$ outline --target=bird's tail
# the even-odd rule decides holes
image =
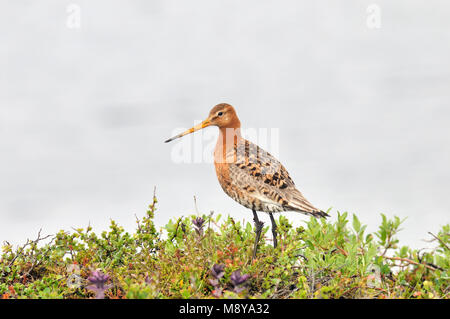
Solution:
[[[330,215],[323,211],[316,211],[311,213],[309,213],[313,216],[317,218],[325,218],[330,217]]]
[[[302,195],[300,191],[296,190],[295,194],[292,197],[289,202],[289,207],[294,210],[309,215],[313,216],[317,218],[325,218],[330,216],[325,212],[316,208]]]

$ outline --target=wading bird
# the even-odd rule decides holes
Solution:
[[[329,217],[327,213],[314,207],[295,186],[286,169],[276,158],[255,144],[242,138],[240,130],[241,124],[233,107],[225,102],[213,107],[207,119],[192,128],[165,141],[166,143],[209,126],[217,126],[219,130],[219,136],[214,152],[214,162],[218,180],[225,193],[242,205],[252,210],[254,218],[255,230],[256,235],[253,253],[253,259],[255,257],[262,230],[263,224],[258,218],[257,211],[265,212],[269,214],[272,225],[273,245],[277,248],[277,227],[272,213],[286,211],[294,211],[317,217]]]

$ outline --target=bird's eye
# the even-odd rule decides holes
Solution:
[[[218,116],[222,116],[223,114],[223,112],[218,112]]]

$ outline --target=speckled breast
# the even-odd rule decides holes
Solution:
[[[250,209],[260,210],[261,206],[261,202],[257,199],[250,196],[246,193],[235,183],[230,179],[229,170],[229,163],[215,163],[215,167],[218,180],[221,186],[225,193],[237,202],[242,205]]]

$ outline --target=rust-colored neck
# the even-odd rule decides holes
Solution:
[[[216,163],[228,163],[236,160],[235,159],[236,155],[234,151],[235,147],[240,139],[242,138],[241,135],[240,128],[219,128],[219,135],[215,149],[214,155]]]
[[[216,163],[228,163],[231,161],[235,160],[235,156],[234,151],[235,147],[238,143],[241,138],[241,125],[240,121],[231,105],[228,105],[227,113],[223,119],[218,118],[214,124],[218,126],[219,130],[219,135],[217,143],[215,148],[214,155]],[[211,114],[215,114],[215,111],[211,111]]]
[[[226,143],[230,143],[234,138],[235,137],[241,137],[241,132],[240,127],[236,128],[229,127],[225,128],[224,127],[220,127],[219,130],[219,138],[225,139]]]

